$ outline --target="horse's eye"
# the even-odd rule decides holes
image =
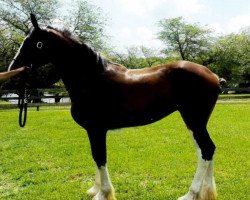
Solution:
[[[43,43],[39,41],[36,46],[37,46],[38,49],[42,49],[43,47]]]

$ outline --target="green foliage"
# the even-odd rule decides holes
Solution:
[[[58,0],[0,0],[0,71],[6,70],[6,68],[14,56],[22,41],[31,26],[30,21],[30,13],[32,12],[36,14],[40,24],[45,25],[49,24],[53,26],[53,20],[63,21],[67,28],[82,41],[88,43],[97,50],[100,51],[113,61],[117,62],[129,68],[141,68],[154,66],[181,59],[195,62],[207,66],[219,75],[227,80],[227,87],[250,87],[250,31],[249,27],[237,34],[233,34],[217,37],[213,36],[213,31],[205,27],[203,27],[198,23],[188,23],[181,17],[160,20],[159,24],[160,30],[157,37],[166,45],[162,51],[164,55],[160,54],[155,50],[144,47],[132,47],[128,48],[126,53],[112,52],[106,41],[108,37],[105,32],[105,28],[107,24],[107,18],[101,9],[85,0],[81,0],[73,1],[69,10],[64,12],[57,12],[61,5]],[[48,77],[52,75],[44,75]]]
[[[70,11],[70,18],[69,16],[65,17],[65,20],[72,31],[81,41],[89,44],[97,50],[103,50],[108,46],[105,42],[104,38],[106,38],[105,31],[106,22],[107,18],[104,15],[103,11],[98,7],[92,4],[85,0],[78,0],[75,5],[74,5]]]
[[[44,1],[36,0],[0,0],[0,66],[7,67],[9,62],[14,56],[24,37],[29,31],[31,26],[30,17],[30,13],[34,13],[36,16],[41,26],[46,25],[52,25],[53,20],[63,20],[69,29],[84,42],[91,44],[95,48],[99,50],[105,49],[107,44],[105,42],[106,36],[104,32],[106,24],[106,18],[102,14],[102,10],[84,0],[79,0],[72,4],[71,10],[64,15],[61,13],[57,12],[59,5],[58,0],[42,0]]]
[[[175,55],[179,56],[183,60],[187,60],[199,63],[203,63],[206,62],[209,49],[214,39],[210,36],[211,30],[202,27],[198,24],[190,24],[184,21],[182,17],[177,18],[173,18],[161,20],[159,23],[161,30],[158,38],[166,44],[166,49],[163,51],[168,55]]]
[[[177,58],[192,61],[207,66],[219,75],[227,80],[227,87],[249,87],[250,85],[250,30],[246,29],[240,33],[227,35],[213,38],[211,29],[202,28],[199,24],[190,24],[184,21],[182,17],[174,18],[161,20],[159,24],[162,30],[159,33],[159,39],[166,44],[166,48],[164,51],[167,57],[176,59]]]
[[[55,17],[55,11],[58,5],[58,1],[56,0],[42,0],[44,1],[36,0],[0,0],[0,19],[5,22],[5,25],[13,31],[19,31],[24,34],[27,34],[29,30],[31,22],[30,21],[30,13],[35,13],[40,23],[46,23]]]
[[[1,111],[0,123],[0,199],[12,200],[21,199],[88,199],[86,192],[94,183],[95,166],[92,160],[89,142],[85,131],[73,122],[68,109],[64,110],[41,110],[37,112],[30,108],[26,128],[19,128],[17,121],[18,114],[17,110],[7,111]],[[179,114],[175,113],[170,116],[158,122],[148,126],[120,129],[109,132],[107,140],[108,144],[108,155],[110,175],[119,200],[131,199],[140,200],[175,200],[186,193],[190,185],[197,166],[197,158],[195,148],[188,132]],[[248,158],[250,141],[249,131],[250,103],[236,104],[217,104],[208,126],[210,134],[217,147],[215,157],[215,177],[220,200],[248,199],[249,185],[249,162]]]
[[[23,36],[16,32],[15,32],[3,27],[4,26],[0,26],[0,71],[5,71],[10,61],[11,60],[12,60],[17,50],[23,39]]]
[[[30,13],[35,13],[38,19],[41,24],[45,24],[49,23],[49,21],[55,17],[55,11],[57,7],[57,0],[49,0],[45,1],[35,0],[0,0],[0,57],[0,61],[1,71],[6,70],[6,68],[15,54],[20,45],[23,40],[24,36],[28,33],[31,26],[30,17]]]
[[[243,32],[238,34],[232,34],[220,37],[217,42],[214,46],[213,54],[214,54],[215,61],[210,67],[217,73],[228,81],[230,86],[233,87],[239,86],[240,83],[246,86],[244,87],[250,86],[250,32]]]
[[[168,61],[165,58],[158,55],[158,51],[154,49],[152,49],[142,46],[138,47],[131,47],[127,49],[127,53],[122,54],[120,53],[115,53],[110,57],[111,59],[112,60],[125,66],[128,68],[133,69],[137,69],[154,66],[157,65],[164,64]]]

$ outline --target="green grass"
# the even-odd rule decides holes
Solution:
[[[235,101],[233,102],[242,101],[248,101],[249,103],[250,98],[250,94],[222,94],[220,95],[219,96],[219,100],[226,101]]]
[[[5,104],[10,104],[6,101],[0,100],[0,105]]]
[[[18,110],[0,111],[0,199],[18,199],[23,200],[46,199],[87,199],[86,190],[93,185],[95,170],[86,133],[70,118],[69,108],[58,110],[42,110],[38,112],[33,108],[29,108],[28,119],[26,128],[19,128],[17,122]],[[186,193],[191,183],[197,164],[194,146],[187,130],[179,114],[175,113],[170,116],[158,122],[151,125],[140,127],[121,129],[109,132],[108,139],[108,155],[110,175],[117,194],[117,200],[175,200],[180,196]],[[232,104],[217,104],[209,124],[209,132],[217,146],[215,161],[215,175],[219,197],[218,200],[249,200],[250,173],[249,155],[250,142],[249,128],[250,122],[250,103]]]

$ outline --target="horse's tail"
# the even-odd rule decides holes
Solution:
[[[216,74],[214,72],[214,74],[218,80],[219,84],[218,83],[219,89],[219,93],[223,92],[222,87],[223,86],[225,85],[227,81],[223,78],[221,78]]]
[[[219,88],[220,92],[219,90],[220,93],[224,93],[222,87],[222,86],[226,85],[227,81],[223,78],[220,78],[218,77],[219,82],[220,86],[219,85],[220,90]]]
[[[223,78],[219,78],[219,80],[220,86],[221,86],[225,85],[227,81]]]

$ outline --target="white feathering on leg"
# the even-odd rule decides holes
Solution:
[[[102,167],[98,168],[100,176],[100,183],[101,183],[99,192],[94,196],[93,200],[116,200],[115,195],[114,189],[110,180],[108,170],[106,165],[104,166],[100,166]]]

